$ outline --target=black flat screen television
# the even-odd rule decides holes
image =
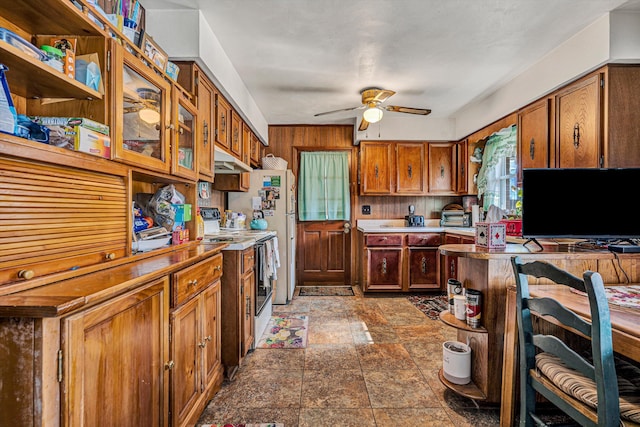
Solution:
[[[601,169],[571,168],[557,168],[555,169],[524,169],[522,183],[522,234],[524,238],[570,238],[596,240],[636,239],[640,237],[640,217],[632,208],[640,183],[640,168]]]

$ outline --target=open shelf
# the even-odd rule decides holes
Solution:
[[[35,34],[67,35],[86,36],[92,35],[99,36],[106,35],[96,24],[90,21],[85,13],[77,8],[71,1],[27,0],[19,1],[8,1],[0,2],[0,15],[8,21],[28,32]],[[105,19],[95,12],[96,18]]]
[[[482,392],[473,382],[465,385],[460,385],[452,383],[444,377],[443,368],[441,368],[438,373],[439,378],[442,383],[448,388],[458,394],[473,400],[486,400],[486,396]]]
[[[26,98],[64,98],[87,99],[102,99],[103,95],[76,80],[69,77],[37,59],[30,57],[19,49],[3,41],[0,41],[0,54],[2,62],[10,69],[5,73],[11,92]]]
[[[450,312],[445,310],[441,312],[439,316],[441,321],[450,326],[454,328],[476,333],[488,333],[487,329],[481,326],[476,328],[473,328],[467,325],[467,323],[458,319]]]

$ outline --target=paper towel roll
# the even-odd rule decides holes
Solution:
[[[473,205],[471,206],[472,218],[472,226],[475,226],[479,221],[480,223],[479,216],[479,205]]]

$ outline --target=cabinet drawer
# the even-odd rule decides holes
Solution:
[[[400,234],[392,234],[388,235],[377,234],[373,235],[365,235],[365,242],[366,246],[402,246],[403,240],[404,235]]]
[[[249,249],[245,250],[242,255],[243,259],[242,267],[242,274],[246,273],[250,271],[254,268],[255,264],[255,251],[254,247]]]
[[[217,254],[209,259],[202,261],[173,274],[172,277],[172,293],[171,297],[172,307],[178,306],[202,290],[221,276],[222,270],[222,254]]]
[[[407,242],[408,246],[440,246],[442,241],[440,233],[418,233],[414,234],[408,234],[408,240]]]

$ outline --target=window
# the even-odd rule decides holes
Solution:
[[[298,211],[300,221],[350,220],[349,161],[348,152],[301,152],[298,193],[299,206]]]

